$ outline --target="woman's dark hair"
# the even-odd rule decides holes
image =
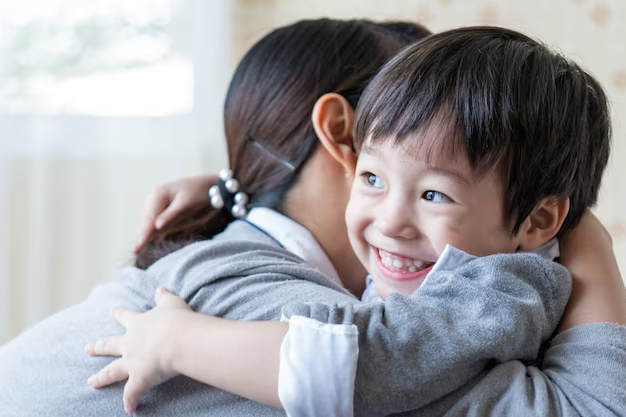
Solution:
[[[420,25],[406,22],[390,22],[378,23],[362,20],[345,21],[321,19],[300,22],[274,30],[255,44],[240,62],[230,83],[224,106],[224,119],[230,167],[241,188],[251,197],[248,207],[269,207],[280,212],[287,192],[296,181],[301,168],[319,144],[311,122],[311,114],[316,101],[324,94],[334,92],[344,96],[352,106],[356,106],[365,87],[380,68],[400,49],[431,33]],[[227,210],[208,207],[194,207],[175,219],[162,230],[157,232],[139,253],[135,262],[137,267],[146,268],[162,257],[190,243],[210,238],[222,231],[234,219]]]
[[[604,170],[607,165],[610,148],[611,130],[608,101],[601,85],[578,65],[523,34],[506,29],[490,27],[475,27],[452,30],[430,36],[403,51],[388,63],[369,85],[356,112],[354,140],[358,150],[365,139],[375,143],[392,139],[397,145],[403,142],[414,148],[425,147],[426,155],[442,151],[465,152],[476,173],[480,174],[496,168],[500,174],[505,192],[505,216],[513,225],[514,234],[540,201],[551,196],[570,199],[570,210],[560,230],[559,235],[576,225],[585,211],[595,204]]]

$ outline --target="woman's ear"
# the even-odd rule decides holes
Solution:
[[[343,96],[335,93],[327,93],[318,99],[314,107],[312,115],[312,123],[315,131],[319,139],[324,147],[334,159],[342,165],[348,174],[354,175],[357,157],[353,147],[353,138],[352,131],[354,119],[354,109]]]
[[[524,222],[520,230],[519,235],[520,241],[519,246],[519,250],[524,251],[531,251],[538,248],[556,236],[560,229],[569,211],[569,199],[563,199],[555,196],[551,196],[543,199],[534,209]]]

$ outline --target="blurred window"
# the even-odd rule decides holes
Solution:
[[[0,114],[19,114],[123,116],[165,116],[189,113],[193,110],[194,68],[189,56],[176,42],[177,0],[0,0]]]

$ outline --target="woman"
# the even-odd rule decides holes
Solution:
[[[110,310],[120,304],[144,311],[154,307],[154,290],[164,285],[183,295],[199,312],[231,318],[255,320],[279,320],[282,303],[291,300],[335,300],[339,303],[354,302],[364,287],[364,271],[349,246],[343,216],[351,180],[326,148],[319,146],[318,134],[333,140],[337,151],[352,154],[351,135],[353,109],[368,82],[383,64],[406,44],[428,34],[426,30],[413,24],[380,24],[364,21],[317,20],[300,22],[271,32],[247,53],[234,75],[225,103],[225,126],[233,174],[250,198],[249,206],[275,208],[289,217],[265,208],[251,211],[247,222],[238,222],[210,242],[189,243],[214,236],[234,219],[215,210],[191,211],[184,221],[172,223],[167,239],[157,239],[139,258],[139,267],[155,263],[147,270],[128,268],[119,279],[96,288],[84,302],[51,316],[0,349],[0,415],[108,416],[125,415],[121,402],[122,384],[99,392],[86,385],[86,379],[111,360],[86,357],[82,346],[99,336],[121,334],[124,329],[111,319]],[[211,410],[216,415],[284,415],[283,411],[210,388],[186,378],[178,378],[156,389],[137,415],[197,415],[200,410]],[[265,227],[277,221],[282,224],[276,231]],[[184,225],[191,217],[200,228]],[[162,255],[185,246],[169,256]]]

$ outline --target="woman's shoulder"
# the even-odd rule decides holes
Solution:
[[[166,265],[183,260],[193,260],[211,263],[233,262],[233,257],[237,259],[241,258],[249,260],[255,259],[259,261],[274,262],[278,257],[296,264],[304,263],[304,261],[284,248],[268,234],[256,226],[245,221],[234,221],[225,230],[211,239],[199,241],[188,245],[160,260],[155,266],[163,260]],[[160,269],[164,265],[158,265]]]
[[[160,282],[172,289],[171,285],[182,284],[186,287],[195,286],[204,286],[233,277],[246,277],[249,283],[260,280],[264,282],[277,281],[286,282],[305,281],[343,292],[347,291],[338,285],[331,279],[296,255],[284,248],[276,241],[255,226],[244,221],[238,221],[232,223],[224,232],[209,240],[196,242],[166,256],[151,266],[147,271],[151,277],[157,277]]]
[[[167,256],[149,268],[147,278],[158,281],[157,285],[166,287],[182,297],[195,309],[204,313],[238,319],[280,319],[282,305],[291,302],[313,301],[352,302],[356,300],[349,292],[317,269],[287,250],[260,230],[245,222],[234,222],[226,231],[210,240],[195,243]]]

